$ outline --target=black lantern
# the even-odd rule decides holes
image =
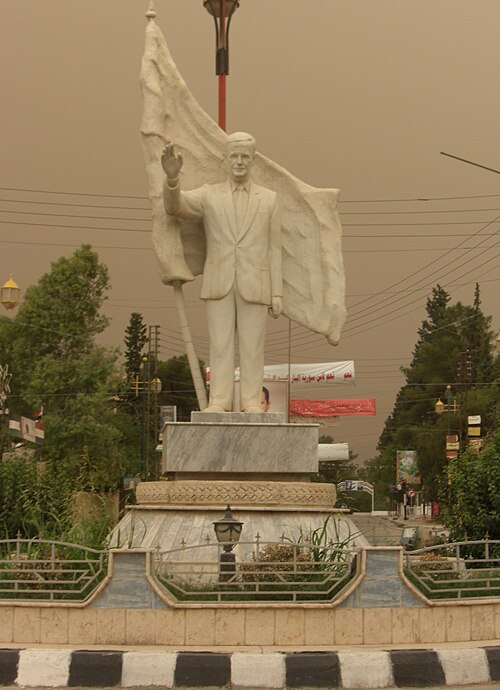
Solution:
[[[204,0],[204,5],[207,10],[214,20],[216,35],[216,75],[229,75],[229,31],[231,19],[235,11],[239,6],[239,0]]]
[[[222,545],[223,549],[220,555],[219,578],[219,582],[227,582],[233,577],[236,571],[235,560],[235,556],[232,552],[233,548],[239,540],[242,530],[243,524],[241,521],[236,520],[232,514],[230,506],[228,504],[224,516],[218,520],[213,522],[215,532],[218,542]]]

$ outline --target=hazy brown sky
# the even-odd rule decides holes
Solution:
[[[292,329],[292,358],[296,363],[355,359],[356,385],[330,387],[331,398],[377,397],[378,417],[345,419],[329,432],[365,458],[373,454],[377,438],[403,379],[398,369],[409,362],[430,289],[440,281],[456,300],[471,303],[476,280],[481,284],[484,312],[494,315],[494,329],[500,329],[498,237],[500,209],[500,176],[439,155],[442,150],[496,169],[500,169],[499,0],[241,0],[231,28],[231,73],[228,86],[228,129],[252,131],[262,152],[311,185],[340,188],[349,317],[342,342],[336,349],[298,327]],[[183,352],[171,290],[160,283],[151,244],[146,182],[139,131],[141,103],[138,81],[148,0],[3,0],[0,30],[1,163],[0,170],[0,282],[6,281],[11,271],[23,289],[38,280],[56,258],[90,242],[110,269],[112,285],[106,310],[113,322],[104,337],[105,344],[121,346],[131,311],[140,311],[149,325],[161,325],[161,358]],[[200,0],[155,0],[157,18],[177,65],[198,101],[215,120],[217,113],[213,23]],[[192,327],[200,357],[208,357],[202,305],[197,300],[197,284],[186,291]],[[267,363],[287,361],[288,323],[282,319],[270,324]],[[308,388],[307,397],[326,397],[325,389]]]

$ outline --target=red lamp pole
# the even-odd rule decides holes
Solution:
[[[220,128],[226,131],[226,78],[229,73],[229,45],[228,41],[230,24],[233,13],[239,5],[239,0],[204,0],[204,6],[214,19],[216,35],[216,73],[218,76],[218,118]]]
[[[226,131],[226,77],[228,73],[228,60],[226,60],[226,70],[218,74],[219,80],[218,106],[219,127],[225,131]],[[226,6],[224,0],[221,0],[220,34],[220,45],[226,50],[226,57],[228,57],[227,46],[226,19]]]

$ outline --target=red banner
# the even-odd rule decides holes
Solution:
[[[363,415],[376,416],[376,400],[372,398],[366,399],[326,400],[290,400],[290,415],[304,417],[329,417],[346,416]]]

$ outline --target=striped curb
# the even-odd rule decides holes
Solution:
[[[245,653],[137,651],[124,652],[120,651],[41,649],[0,649],[0,686],[91,687],[117,687],[154,686],[168,688],[184,687],[259,688],[363,688],[424,687],[484,683],[500,681],[500,646],[474,648],[408,649],[381,651],[354,650],[344,651],[281,653]]]

